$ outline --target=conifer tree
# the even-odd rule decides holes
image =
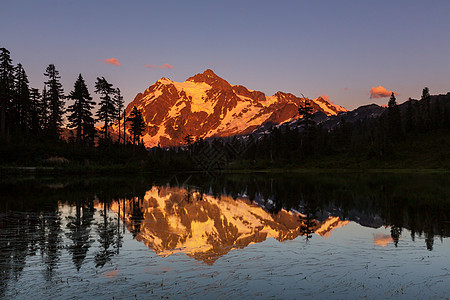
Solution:
[[[10,52],[4,48],[0,48],[0,136],[6,136],[7,118],[7,112],[11,103],[13,95],[14,83],[14,68],[12,64],[12,60],[10,57]]]
[[[431,111],[431,107],[430,109],[431,103],[431,98],[428,87],[425,87],[422,92],[421,100],[422,112],[422,123],[423,128],[421,129],[425,130],[429,129],[431,121],[430,117]]]
[[[306,131],[310,126],[316,125],[314,124],[316,123],[312,120],[313,118],[312,110],[313,112],[313,110],[309,102],[305,97],[303,106],[300,106],[298,110],[300,116],[301,115],[302,117],[301,124],[304,125]]]
[[[19,63],[15,69],[15,84],[13,102],[12,108],[13,112],[13,123],[17,126],[23,131],[29,129],[29,119],[31,102],[30,99],[30,91],[28,83],[29,83],[26,73],[21,64]]]
[[[54,139],[58,139],[60,134],[61,128],[63,122],[64,106],[64,94],[62,86],[59,80],[60,80],[59,71],[57,71],[54,65],[50,64],[47,68],[44,74],[48,79],[45,83],[47,88],[46,95],[46,101],[48,101],[49,112],[47,126],[47,132],[50,137]]]
[[[39,111],[41,96],[38,89],[34,88],[33,87],[30,91],[30,102],[29,123],[30,131],[34,134],[38,134],[40,131],[41,127],[41,123]]]
[[[120,145],[121,133],[121,122],[120,124],[122,110],[124,109],[124,101],[123,97],[119,88],[117,88],[116,91],[114,99],[115,105],[116,103],[117,113],[118,127],[119,131],[118,138],[118,142]],[[124,139],[123,139],[124,141],[126,140]]]
[[[115,91],[112,84],[108,83],[104,77],[100,78],[98,76],[95,84],[95,88],[96,88],[95,92],[101,95],[100,100],[101,98],[100,104],[99,102],[100,107],[96,114],[98,121],[104,121],[103,132],[103,136],[104,140],[108,140],[108,127],[113,123],[114,119],[117,114],[116,106],[112,97],[115,93]]]
[[[401,125],[401,117],[399,108],[396,102],[396,98],[393,92],[388,103],[388,135],[389,135],[391,139],[399,138],[400,137],[402,132],[400,131],[402,130]]]
[[[84,140],[86,141],[87,145],[91,147],[95,145],[95,141],[97,134],[97,132],[95,128],[94,123],[84,123],[83,126]]]
[[[145,129],[145,125],[146,125],[143,119],[142,114],[140,110],[138,110],[136,106],[134,106],[127,120],[131,122],[130,131],[132,133],[133,139],[133,144],[136,144],[136,140],[139,142],[141,136],[142,136]]]
[[[409,98],[407,104],[406,114],[405,127],[405,132],[408,133],[413,131],[413,109],[412,100],[413,99]]]
[[[38,117],[40,121],[40,128],[42,132],[47,132],[48,125],[49,109],[49,102],[47,89],[45,85],[44,86],[40,99],[37,109],[38,107]]]
[[[70,92],[68,98],[74,100],[73,104],[69,106],[68,111],[70,113],[68,117],[69,124],[68,125],[69,128],[76,128],[76,140],[79,145],[84,138],[85,134],[84,129],[87,124],[94,124],[94,120],[91,111],[95,103],[90,95],[87,87],[83,78],[80,73],[74,85],[74,90]]]

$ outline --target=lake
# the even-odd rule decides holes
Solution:
[[[205,299],[260,298],[292,299],[297,298],[337,299],[352,298],[448,299],[450,292],[450,179],[448,174],[239,174],[214,177],[181,174],[139,177],[78,177],[26,176],[1,178],[0,186],[0,298],[34,299],[93,299],[201,298]]]

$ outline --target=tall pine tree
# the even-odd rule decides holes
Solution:
[[[117,111],[118,129],[119,129],[118,142],[120,145],[121,133],[121,125],[120,123],[122,110],[124,109],[124,101],[123,97],[119,88],[117,88],[116,91],[114,99],[114,101],[116,105]],[[123,140],[125,141],[124,137]]]
[[[10,52],[4,48],[0,48],[0,137],[6,136],[6,129],[8,125],[7,116],[7,112],[9,109],[13,97],[14,87],[14,68],[12,64],[12,60],[10,57]]]
[[[40,100],[38,104],[38,114],[40,122],[40,127],[41,131],[46,133],[47,131],[48,126],[49,108],[49,102],[47,89],[45,85],[44,86]]]
[[[68,98],[75,101],[74,103],[68,107],[69,116],[68,117],[69,124],[68,125],[69,128],[76,128],[76,140],[79,145],[82,141],[86,133],[84,129],[88,127],[88,124],[94,124],[94,120],[91,111],[95,103],[90,95],[87,87],[83,78],[80,73],[74,85],[74,90],[70,92]]]
[[[28,83],[29,83],[28,78],[20,62],[15,69],[15,84],[13,102],[13,107],[12,109],[14,113],[13,123],[22,132],[29,130],[30,108],[31,104],[30,97],[30,91]]]
[[[44,74],[48,79],[45,83],[47,90],[46,96],[48,103],[49,108],[49,112],[47,126],[47,132],[49,136],[53,139],[58,139],[61,131],[61,127],[63,122],[64,106],[64,94],[62,86],[59,81],[60,79],[59,72],[52,63],[47,68]]]
[[[431,98],[428,87],[425,87],[422,92],[421,100],[422,114],[422,130],[426,130],[425,131],[429,129],[431,125]]]
[[[34,88],[33,87],[30,91],[30,101],[29,124],[30,130],[33,134],[37,134],[40,133],[41,129],[40,110],[40,106],[41,96],[38,89]]]
[[[299,114],[302,118],[300,122],[304,127],[306,131],[308,130],[310,126],[314,126],[315,124],[315,122],[313,120],[313,112],[312,114],[313,109],[310,104],[308,99],[304,97],[304,103],[302,107],[301,105],[298,109]]]
[[[407,102],[406,114],[405,119],[405,132],[408,134],[414,130],[414,124],[413,119],[414,121],[413,114],[413,107],[412,100],[410,97]]]
[[[398,139],[402,134],[401,120],[401,116],[399,108],[396,102],[396,98],[393,92],[388,103],[388,134],[391,139]]]
[[[138,110],[136,106],[134,106],[127,120],[131,122],[130,129],[131,134],[132,132],[133,140],[133,144],[136,144],[136,141],[140,142],[140,138],[143,134],[146,125],[143,119],[143,118],[142,114],[140,110]]]
[[[96,114],[98,121],[104,122],[103,131],[103,137],[105,141],[109,138],[108,132],[108,128],[113,122],[117,114],[117,110],[116,106],[112,97],[115,93],[115,89],[114,89],[112,84],[108,83],[104,77],[100,78],[98,76],[95,86],[96,90],[94,91],[102,96],[100,98],[101,100],[99,104],[100,106]]]

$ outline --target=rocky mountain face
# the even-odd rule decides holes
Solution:
[[[139,93],[126,109],[125,116],[129,114],[134,105],[143,112],[144,121],[147,125],[143,139],[146,147],[160,146],[177,146],[185,144],[184,139],[188,134],[195,138],[223,137],[248,134],[252,132],[263,124],[279,124],[291,120],[298,119],[298,107],[308,101],[315,112],[321,112],[328,116],[336,115],[347,110],[341,106],[335,105],[321,97],[314,99],[300,98],[290,93],[278,92],[272,96],[267,96],[259,91],[250,90],[240,85],[232,85],[218,76],[211,69],[189,78],[183,82],[176,82],[163,77],[143,92]]]
[[[348,123],[353,123],[367,119],[377,118],[388,112],[386,111],[389,109],[385,106],[380,106],[376,104],[367,104],[350,111],[341,112],[336,115],[330,114],[328,115],[321,111],[316,111],[313,116],[313,119],[316,124],[321,125],[323,129],[332,130],[344,121]],[[268,131],[272,126],[279,127],[283,130],[286,126],[292,129],[301,128],[300,119],[294,119],[280,124],[267,123],[253,131],[252,134],[257,137],[268,133]],[[450,111],[450,92],[446,94],[431,95],[430,100],[431,106],[438,107],[443,111],[445,110]],[[400,111],[403,116],[406,115],[408,100],[398,105]],[[421,100],[412,99],[412,104],[418,104]]]
[[[255,202],[250,201],[244,197],[233,198],[224,194],[218,197],[183,188],[171,187],[155,187],[147,191],[143,199],[128,201],[121,208],[118,202],[111,203],[111,208],[125,223],[129,231],[135,235],[136,240],[142,242],[158,254],[163,257],[178,253],[184,253],[191,257],[209,264],[214,263],[218,258],[235,249],[244,248],[251,244],[262,242],[269,238],[273,238],[279,241],[292,240],[300,236],[315,233],[326,238],[330,236],[332,231],[348,224],[349,220],[343,220],[338,217],[328,216],[321,221],[314,219],[307,219],[306,215],[296,211],[288,211],[283,209],[275,214],[270,213]]]
[[[322,126],[324,129],[331,130],[340,125],[342,121],[352,123],[366,119],[373,118],[377,118],[387,111],[387,108],[374,104],[368,104],[370,105],[365,105],[351,111],[340,112],[338,115],[328,115],[321,111],[316,111],[313,115],[313,121],[318,125]],[[288,127],[292,130],[302,128],[301,120],[298,118],[279,124],[268,122],[255,129],[251,134],[256,138],[258,138],[269,133],[272,127],[278,127],[283,131]]]

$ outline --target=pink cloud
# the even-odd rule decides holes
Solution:
[[[166,63],[167,64],[165,64],[158,66],[160,69],[164,69],[166,68],[170,69],[175,67],[171,65]]]
[[[347,91],[348,91],[348,87],[344,87],[344,90]]]
[[[389,91],[380,85],[381,86],[376,87],[372,87],[369,92],[370,93],[370,97],[368,98],[383,98],[390,97],[392,94],[393,93],[396,95],[398,95],[398,93],[391,91]]]
[[[121,66],[121,63],[115,58],[109,58],[111,59],[99,60],[100,61],[106,64],[111,64],[117,66]]]
[[[166,64],[161,65],[157,66],[156,64],[151,65],[147,64],[145,64],[145,67],[148,68],[152,69],[158,67],[160,69],[170,69],[176,67],[172,65],[166,63]]]

